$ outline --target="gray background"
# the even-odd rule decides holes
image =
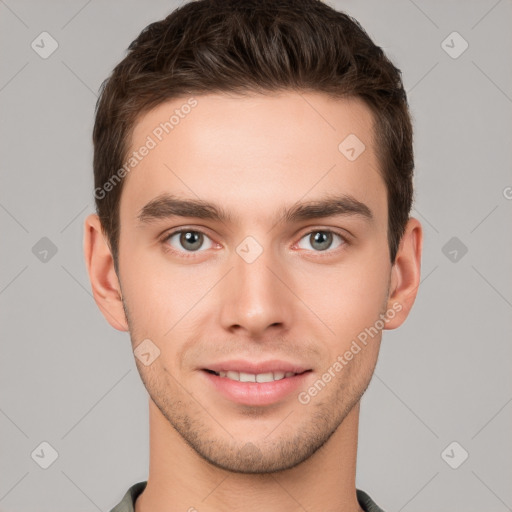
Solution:
[[[425,229],[422,282],[413,312],[400,330],[385,333],[379,362],[362,406],[357,483],[388,511],[512,511],[512,372],[511,201],[512,67],[511,0],[449,1],[345,1],[329,2],[354,16],[402,70],[415,122],[416,200],[414,212]],[[82,254],[83,220],[93,209],[92,144],[93,113],[98,87],[142,28],[172,11],[179,2],[161,1],[72,1],[0,0],[0,64],[1,152],[0,223],[1,227],[0,308],[2,330],[0,420],[0,511],[108,511],[133,483],[147,478],[148,452],[147,395],[136,370],[128,334],[113,330],[102,317],[93,300]],[[30,45],[46,30],[60,45],[52,55],[43,60]],[[59,455],[47,470],[33,453],[46,440]],[[445,39],[456,30],[469,45],[465,53],[453,58],[464,46],[459,36]],[[470,457],[456,469],[462,458],[465,449]],[[454,440],[458,445],[445,451]]]

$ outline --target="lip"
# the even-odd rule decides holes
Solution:
[[[240,361],[232,361],[208,366],[208,370],[215,371],[240,371],[253,374],[282,371],[296,373],[297,375],[270,382],[240,382],[211,373],[205,368],[200,371],[207,383],[230,401],[241,405],[258,406],[272,405],[285,399],[300,387],[304,387],[304,383],[312,372],[309,368],[305,370],[302,366],[280,361],[271,361],[259,364]]]

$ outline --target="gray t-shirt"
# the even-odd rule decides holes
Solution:
[[[134,506],[136,498],[139,496],[146,487],[147,481],[143,481],[135,484],[130,487],[119,504],[113,508],[110,512],[134,512]],[[366,512],[384,512],[379,506],[375,504],[368,494],[361,490],[356,489],[357,494],[357,498],[362,509]]]

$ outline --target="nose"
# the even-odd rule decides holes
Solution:
[[[256,260],[251,262],[246,261],[237,253],[233,253],[232,264],[233,268],[223,281],[221,290],[220,321],[223,328],[231,333],[243,333],[252,338],[258,338],[269,335],[271,330],[275,334],[282,334],[290,329],[293,319],[293,304],[294,294],[289,290],[291,278],[284,268],[270,252],[265,250]]]

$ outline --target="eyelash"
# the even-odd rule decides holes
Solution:
[[[183,258],[194,258],[196,255],[206,251],[209,249],[195,251],[177,250],[173,248],[167,243],[171,237],[177,234],[189,232],[200,233],[211,240],[211,238],[202,230],[194,228],[181,228],[167,233],[162,237],[161,242],[164,247],[165,252],[170,252],[178,255]],[[306,237],[318,232],[325,233],[329,233],[338,236],[341,240],[341,244],[333,250],[327,249],[324,251],[312,251],[318,255],[314,256],[320,258],[330,256],[334,253],[342,249],[349,244],[347,237],[335,230],[329,229],[317,229],[310,230],[310,231],[301,236],[301,238],[293,245],[296,245]]]

